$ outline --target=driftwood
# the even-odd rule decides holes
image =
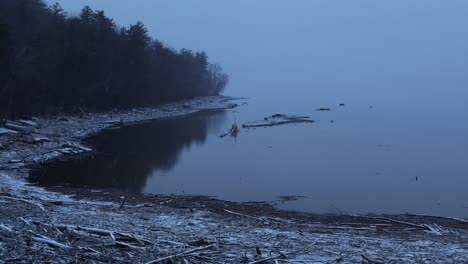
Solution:
[[[141,237],[139,237],[133,234],[126,233],[113,231],[102,229],[85,227],[68,225],[56,225],[55,228],[56,226],[59,230],[63,230],[82,231],[91,234],[102,236],[109,236],[113,241],[120,242],[122,241],[133,242],[137,243],[141,245],[152,244],[156,244],[152,242]]]
[[[70,247],[68,246],[51,239],[44,236],[40,236],[42,237],[32,237],[32,239],[33,241],[45,243],[50,246],[56,248],[65,249],[69,249]]]
[[[21,132],[25,132],[32,131],[33,129],[32,127],[28,126],[24,126],[23,124],[13,121],[7,121],[5,124],[5,128],[16,131]]]
[[[264,263],[271,260],[276,260],[282,257],[284,257],[284,255],[279,255],[271,257],[270,257],[254,261],[248,263],[251,264],[255,264]]]
[[[284,253],[285,254],[279,253],[279,254],[275,256],[269,257],[263,259],[257,260],[248,263],[251,264],[258,264],[267,262],[271,260],[275,260],[275,262],[277,262],[276,260],[280,258],[286,258],[286,255],[290,255],[295,254],[301,251],[292,251],[294,252]]]
[[[17,134],[18,132],[14,130],[9,129],[1,127],[0,128],[0,135],[7,134]]]
[[[42,204],[39,204],[25,199],[11,196],[6,196],[2,195],[0,198],[16,201],[18,201],[29,204],[39,207],[42,211],[44,211],[46,210]]]
[[[30,120],[17,120],[16,122],[26,126],[30,126],[34,127],[38,126],[37,122]]]
[[[102,254],[102,253],[90,247],[78,247],[79,250],[81,250],[94,253],[98,254]]]
[[[181,246],[186,246],[189,244],[174,241],[159,239],[156,242],[156,244],[161,243],[165,243],[170,245]]]
[[[116,239],[113,231],[105,230],[104,229],[92,228],[76,226],[66,225],[57,225],[56,227],[62,230],[69,230],[84,231],[88,233],[103,236],[107,236],[111,237],[112,240],[116,241]]]
[[[218,137],[223,138],[229,135],[232,137],[237,138],[238,132],[239,132],[238,128],[237,123],[234,123],[231,127],[229,131],[226,133],[221,134],[221,135]]]
[[[224,210],[225,212],[235,215],[244,217],[253,219],[263,221],[263,219],[258,217],[255,217],[239,213],[225,209]]]
[[[243,124],[242,127],[247,128],[264,127],[268,127],[287,124],[296,123],[311,123],[315,122],[307,116],[289,116],[281,114],[276,114],[269,117],[264,118],[264,120],[251,122]]]
[[[127,198],[127,196],[125,196],[119,208],[119,210],[123,208],[126,202]]]
[[[142,249],[142,247],[138,247],[130,244],[128,243],[116,241],[114,245],[114,246],[119,247],[121,247],[133,249]]]
[[[373,260],[369,258],[362,254],[361,256],[363,259],[364,260],[363,263],[372,264],[385,264],[382,262]]]
[[[154,264],[162,262],[166,260],[169,260],[174,258],[192,254],[196,252],[207,250],[213,247],[215,245],[212,245],[214,244],[203,247],[200,247],[185,251],[181,253],[176,254],[160,258],[146,263],[147,264]]]
[[[0,224],[0,230],[7,233],[13,233],[13,230],[9,227],[3,224]]]
[[[385,221],[397,224],[409,226],[415,228],[431,231],[434,231],[434,229],[429,226],[425,224],[416,224],[409,222],[397,220],[385,217],[376,217],[362,216],[358,216],[358,217],[370,219],[377,220]]]

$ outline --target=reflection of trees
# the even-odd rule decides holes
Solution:
[[[203,112],[188,116],[157,121],[149,123],[125,127],[115,130],[106,130],[88,140],[98,152],[94,156],[82,159],[73,160],[52,165],[41,170],[31,171],[31,180],[47,185],[55,185],[67,183],[73,186],[82,187],[87,186],[97,188],[111,187],[134,192],[141,192],[145,186],[147,179],[155,169],[164,170],[170,170],[175,166],[182,151],[195,143],[200,144],[204,143],[210,130],[215,129],[214,121],[220,125],[225,118],[225,112]]]

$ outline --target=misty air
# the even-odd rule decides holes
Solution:
[[[0,263],[145,263],[149,264],[246,263],[278,264],[283,263],[468,263],[468,2],[461,0],[370,1],[283,0],[233,1],[205,0],[170,1],[126,0],[0,0]]]

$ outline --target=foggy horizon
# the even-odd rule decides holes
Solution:
[[[176,49],[188,48],[198,51],[206,51],[212,61],[219,62],[230,76],[230,81],[225,94],[250,97],[260,97],[266,93],[279,104],[283,98],[277,98],[285,88],[297,91],[312,90],[325,101],[344,99],[359,93],[363,97],[373,97],[376,102],[395,101],[431,104],[467,96],[468,74],[468,35],[466,31],[468,24],[464,11],[468,6],[467,1],[396,1],[386,2],[364,1],[341,2],[319,1],[296,1],[292,4],[284,1],[237,1],[233,2],[213,1],[188,1],[180,2],[158,1],[125,1],[119,0],[108,2],[86,0],[58,1],[69,14],[77,14],[85,4],[95,9],[101,9],[120,26],[126,26],[140,20],[147,26],[150,35]],[[467,110],[460,104],[451,104],[457,110]],[[403,87],[407,92],[395,92],[395,87]],[[429,97],[421,96],[421,90],[434,95]],[[449,90],[450,98],[446,97]]]
[[[468,0],[364,0],[342,1],[318,0],[183,0],[0,0],[0,262],[43,263],[177,263],[468,263],[468,39]]]

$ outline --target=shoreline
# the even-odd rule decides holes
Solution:
[[[283,263],[295,260],[299,263],[334,263],[374,263],[394,261],[394,263],[423,262],[468,262],[468,222],[451,218],[410,215],[377,215],[361,216],[303,213],[280,210],[267,203],[236,203],[203,196],[181,196],[133,195],[122,198],[122,192],[110,190],[91,190],[61,187],[43,188],[26,183],[28,167],[62,158],[72,158],[79,153],[92,153],[92,149],[81,140],[104,129],[190,114],[204,110],[228,109],[237,106],[230,102],[238,98],[216,96],[199,98],[162,105],[154,108],[139,108],[127,110],[78,115],[58,115],[39,118],[33,132],[8,135],[0,135],[0,196],[0,261],[9,259],[13,262],[30,262],[25,256],[33,256],[34,261],[73,262],[76,257],[85,261],[106,262],[144,263],[170,256],[178,263],[258,263]],[[58,250],[60,254],[48,254]],[[121,233],[132,233],[130,237]]]
[[[239,98],[222,96],[210,96],[164,104],[156,107],[140,108],[135,108],[127,110],[117,110],[105,112],[94,112],[82,114],[61,114],[42,117],[33,122],[38,125],[25,127],[29,131],[0,135],[0,151],[4,154],[0,158],[0,171],[10,171],[21,170],[38,163],[45,163],[64,155],[68,156],[81,153],[92,152],[92,148],[86,145],[82,140],[105,129],[116,128],[121,126],[132,125],[144,122],[150,122],[158,119],[182,116],[205,110],[222,110],[234,108],[238,105],[230,102]]]

